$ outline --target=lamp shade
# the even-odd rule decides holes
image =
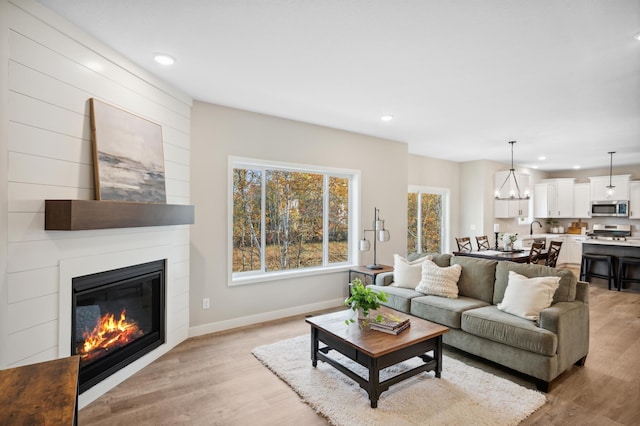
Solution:
[[[359,243],[359,250],[362,251],[369,251],[370,249],[370,242],[367,240],[363,238]]]

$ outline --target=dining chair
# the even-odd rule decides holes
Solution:
[[[475,236],[478,248],[478,251],[486,250],[490,250],[490,245],[488,240],[488,236],[484,235],[482,236]]]
[[[543,251],[546,247],[546,238],[534,238],[533,243],[541,243],[542,245],[542,246]]]
[[[544,247],[543,243],[539,242],[534,242],[531,246],[527,263],[531,264],[535,264],[539,262],[538,261],[541,255],[542,251]]]
[[[458,246],[458,251],[463,252],[471,252],[472,250],[470,237],[456,237],[456,241]]]
[[[547,255],[547,259],[545,261],[545,265],[555,268],[559,255],[560,250],[563,242],[557,241],[551,241]]]

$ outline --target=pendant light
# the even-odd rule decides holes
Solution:
[[[612,184],[612,162],[613,154],[617,152],[607,152],[610,156],[610,181],[608,186],[606,186],[607,190],[607,194],[608,198],[611,198],[614,194],[615,190],[615,186],[613,185]]]
[[[513,147],[516,141],[507,142],[511,145],[511,167],[509,173],[499,189],[496,189],[495,195],[495,199],[500,200],[527,200],[531,197],[529,195],[526,191],[523,197],[518,183],[515,175],[515,171],[513,161]],[[515,187],[516,191],[511,191],[508,197],[500,197],[503,188],[509,183],[510,179],[512,180],[513,184],[511,187]]]

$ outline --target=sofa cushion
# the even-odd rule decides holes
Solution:
[[[528,278],[513,271],[509,271],[509,278],[507,287],[502,302],[497,305],[498,309],[503,311],[529,320],[538,321],[542,310],[548,308],[552,303],[554,294],[559,285],[560,277],[549,276],[543,277]]]
[[[405,288],[415,289],[421,280],[422,270],[422,264],[425,259],[431,260],[432,256],[430,255],[410,261],[397,254],[394,254],[394,279],[393,286]]]
[[[496,305],[501,302],[508,284],[508,277],[509,271],[513,271],[528,278],[547,276],[557,276],[561,277],[560,283],[558,288],[554,294],[553,303],[574,301],[576,296],[577,279],[571,271],[567,270],[562,270],[541,265],[531,264],[524,264],[506,261],[499,261],[496,270],[496,278],[493,297],[493,304]]]
[[[462,330],[470,334],[531,352],[547,356],[556,355],[558,343],[557,335],[551,331],[540,328],[533,322],[499,310],[495,305],[463,311],[461,325]]]
[[[411,314],[430,321],[452,328],[460,329],[462,313],[467,310],[490,305],[483,301],[466,297],[460,297],[456,299],[452,299],[435,296],[422,296],[411,299]]]
[[[460,265],[454,265],[446,267],[440,267],[431,260],[426,259],[422,264],[422,278],[415,289],[417,291],[429,295],[433,295],[451,298],[458,298],[458,290],[457,283],[462,269]]]
[[[400,287],[386,286],[370,285],[369,287],[376,291],[384,291],[387,295],[387,302],[383,302],[380,304],[406,313],[410,313],[412,298],[423,296],[423,294],[411,289],[402,288]]]
[[[459,264],[462,268],[461,276],[458,282],[459,295],[473,298],[481,300],[491,304],[493,300],[496,267],[498,262],[494,260],[483,259],[461,256],[455,256],[451,258],[451,264]]]
[[[450,260],[453,256],[451,254],[443,253],[414,253],[416,252],[407,254],[407,260],[412,261],[430,255],[432,256],[432,261],[441,267],[445,267],[450,266]]]

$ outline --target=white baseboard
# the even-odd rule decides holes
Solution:
[[[267,312],[254,315],[236,318],[197,326],[189,328],[189,337],[194,337],[211,333],[259,323],[307,313],[325,309],[334,308],[342,305],[345,300],[342,298],[305,305],[274,311]]]

